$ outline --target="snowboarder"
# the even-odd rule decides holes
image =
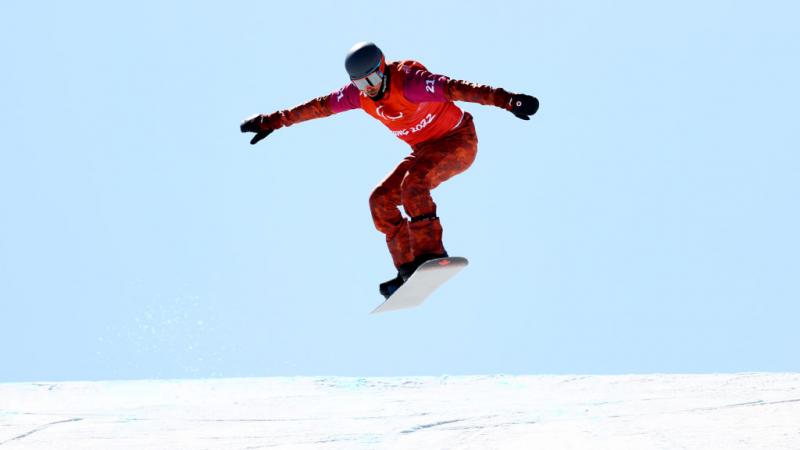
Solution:
[[[510,93],[504,90],[431,73],[419,62],[410,60],[387,62],[381,50],[372,42],[362,42],[352,46],[345,59],[345,67],[352,81],[339,90],[290,109],[252,116],[240,125],[241,132],[257,133],[249,143],[255,144],[277,129],[305,121],[360,108],[383,123],[398,137],[410,145],[412,151],[372,192],[369,202],[375,227],[384,234],[394,264],[398,272],[395,278],[380,284],[379,292],[388,299],[424,261],[447,256],[442,240],[442,228],[430,191],[440,184],[470,167],[477,153],[477,139],[472,116],[455,105],[453,101],[464,101],[499,107],[507,110],[525,121],[538,110],[539,101],[530,95]],[[408,218],[401,215],[400,204]]]

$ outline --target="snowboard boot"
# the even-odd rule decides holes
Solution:
[[[398,289],[399,289],[406,280],[411,276],[418,266],[415,262],[403,264],[398,267],[398,276],[379,285],[379,293],[387,299]]]
[[[413,264],[415,264],[415,271],[420,266],[426,262],[435,259],[446,258],[450,255],[445,251],[437,254],[432,253],[424,254],[419,256],[415,258]]]

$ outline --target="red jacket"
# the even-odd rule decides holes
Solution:
[[[503,89],[456,80],[428,72],[421,63],[414,61],[403,61],[387,64],[388,85],[382,97],[375,101],[351,83],[332,93],[287,110],[279,111],[269,116],[268,123],[271,128],[279,128],[307,120],[324,117],[352,109],[360,108],[383,123],[399,138],[412,145],[440,137],[459,125],[463,116],[463,111],[455,105],[453,101],[468,101],[510,109],[511,94]]]

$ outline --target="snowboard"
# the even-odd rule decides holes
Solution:
[[[431,293],[467,266],[469,261],[463,257],[447,257],[430,260],[420,265],[407,281],[383,303],[373,310],[371,314],[416,307],[423,303]]]

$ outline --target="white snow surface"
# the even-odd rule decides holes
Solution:
[[[379,378],[322,377],[38,383],[0,383],[0,450],[31,449],[326,449],[648,449],[800,449],[800,374],[743,374],[587,376],[464,376]]]

